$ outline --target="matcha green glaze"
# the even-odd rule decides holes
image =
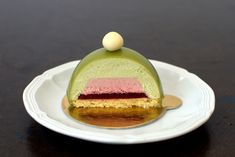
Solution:
[[[161,83],[157,73],[155,69],[149,61],[145,57],[133,50],[128,48],[123,47],[116,51],[110,52],[103,48],[96,50],[92,52],[82,59],[75,69],[72,75],[67,91],[67,96],[70,104],[77,99],[80,94],[84,89],[89,79],[95,78],[122,77],[133,77],[138,78],[146,94],[150,98],[158,98],[162,99],[163,93]]]

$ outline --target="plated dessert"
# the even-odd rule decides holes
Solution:
[[[157,72],[151,63],[143,56],[139,53],[129,48],[123,47],[123,39],[119,33],[111,32],[104,36],[102,43],[104,47],[90,53],[82,59],[75,69],[71,77],[67,90],[67,94],[63,101],[63,105],[65,112],[74,118],[84,123],[97,126],[111,128],[128,128],[145,124],[157,119],[168,109],[172,109],[179,106],[183,103],[179,98],[172,96],[164,95],[160,79]]]

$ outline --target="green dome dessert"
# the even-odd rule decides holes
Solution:
[[[104,37],[103,44],[105,48],[101,48],[92,52],[82,59],[73,72],[67,91],[67,97],[70,105],[74,107],[85,108],[107,107],[118,108],[127,108],[136,107],[149,108],[156,107],[160,108],[162,103],[163,93],[160,80],[156,70],[146,58],[139,53],[131,49],[123,47],[123,40],[121,36],[115,32],[111,32]]]
[[[68,114],[75,119],[86,124],[107,128],[129,128],[147,124],[159,118],[169,109],[174,109],[182,105],[183,101],[178,97],[170,95],[163,95],[162,85],[157,72],[149,60],[139,53],[129,48],[123,47],[124,40],[119,33],[111,32],[104,36],[102,43],[104,47],[96,50],[90,53],[82,59],[74,70],[67,89],[67,93],[62,102],[63,108],[66,114]]]

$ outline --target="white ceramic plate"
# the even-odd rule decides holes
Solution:
[[[64,64],[49,70],[38,76],[25,88],[23,95],[23,99],[25,107],[29,115],[39,123],[48,128],[59,133],[81,139],[105,143],[129,144],[134,143],[142,143],[165,140],[185,134],[197,128],[207,121],[213,112],[215,104],[215,97],[212,89],[202,80],[194,74],[190,73],[186,70],[166,63],[150,60],[158,72],[163,85],[164,93],[174,95],[180,97],[183,101],[183,105],[177,109],[168,111],[162,118],[150,124],[136,128],[126,129],[106,129],[94,127],[82,124],[64,114],[61,104],[61,100],[65,96],[67,85],[73,70],[79,61],[75,61]]]

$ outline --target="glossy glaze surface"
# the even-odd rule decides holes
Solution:
[[[100,78],[122,78],[124,77],[131,78],[129,77],[138,79],[148,97],[153,98],[157,98],[162,99],[163,93],[161,83],[157,72],[152,65],[144,56],[137,52],[129,48],[122,47],[122,48],[116,51],[112,52],[108,51],[103,48],[98,49],[87,54],[79,63],[75,69],[71,77],[68,87],[67,92],[67,96],[70,104],[73,104],[83,91],[88,83],[91,79]]]

